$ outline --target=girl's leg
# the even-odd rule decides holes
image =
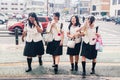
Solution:
[[[95,69],[96,63],[96,59],[93,59],[92,64],[92,70],[91,74],[95,74]]]
[[[83,72],[82,75],[84,79],[86,75],[86,57],[84,56],[82,56],[82,64]]]
[[[79,55],[76,55],[75,58],[75,71],[78,71],[78,67]]]
[[[71,55],[69,56],[71,65],[71,71],[75,70],[74,69],[74,63],[73,56]]]
[[[27,57],[28,69],[25,71],[28,72],[32,71],[31,62],[32,64],[32,57]]]

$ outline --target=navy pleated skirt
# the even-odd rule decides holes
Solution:
[[[44,53],[44,46],[42,41],[35,42],[31,41],[33,42],[26,42],[26,45],[25,46],[23,55],[25,56],[32,57],[36,57],[38,55],[43,55]]]
[[[88,59],[95,59],[97,56],[97,50],[95,49],[95,45],[90,45],[89,43],[87,44],[84,42],[83,41],[82,47],[81,56],[84,56]]]
[[[53,40],[52,42],[48,42],[46,50],[46,53],[54,56],[58,55],[62,55],[63,53],[63,46],[60,46],[60,41],[57,41]]]
[[[67,51],[67,55],[73,55],[71,56],[78,55],[79,55],[80,52],[81,42],[74,45],[76,46],[73,48],[69,48],[68,46]]]

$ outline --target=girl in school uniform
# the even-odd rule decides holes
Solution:
[[[42,26],[40,25],[39,25],[37,16],[36,15],[33,11],[32,13],[29,13],[27,25],[28,26],[24,27],[23,36],[22,34],[22,38],[23,42],[25,38],[23,37],[26,37],[26,42],[24,50],[24,56],[27,56],[28,69],[25,71],[28,72],[32,71],[31,62],[32,64],[32,57],[36,57],[38,54],[39,61],[39,65],[42,65],[42,56],[44,53],[44,46],[43,45],[41,33],[43,32]]]
[[[95,69],[97,54],[97,50],[95,48],[96,43],[96,39],[99,35],[100,36],[97,32],[96,34],[95,22],[95,18],[96,17],[92,16],[88,18],[88,21],[87,19],[84,26],[81,30],[81,32],[84,32],[84,35],[82,39],[83,39],[82,52],[81,50],[82,62],[83,73],[82,74],[84,78],[86,75],[86,58],[91,60],[92,58],[92,70],[91,74],[95,74]]]
[[[80,28],[81,24],[80,24],[78,16],[72,16],[70,22],[68,29],[67,35],[68,39],[75,39],[76,44],[75,42],[75,47],[73,48],[69,48],[68,46],[67,50],[67,54],[69,55],[71,66],[71,71],[75,71],[73,70],[78,71],[78,65],[79,57],[81,42],[81,38],[82,37],[78,36],[77,30]],[[77,40],[78,41],[76,41],[76,40]]]
[[[54,73],[57,74],[58,72],[58,66],[60,59],[60,55],[62,55],[63,51],[62,53],[63,47],[63,45],[64,33],[62,29],[62,25],[61,27],[62,23],[60,21],[59,23],[60,13],[57,12],[53,14],[53,21],[51,23],[51,30],[53,37],[53,41],[49,43],[48,44],[46,50],[47,53],[48,51],[48,54],[52,55],[53,61]]]

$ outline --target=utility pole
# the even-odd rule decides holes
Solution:
[[[48,15],[48,0],[47,1],[47,17]]]
[[[76,1],[78,2],[77,5],[77,14],[81,15],[80,14],[80,0]]]

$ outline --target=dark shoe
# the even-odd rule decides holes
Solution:
[[[54,73],[57,74],[58,74],[58,65],[55,65],[54,68]]]
[[[78,63],[75,62],[75,71],[78,71]]]
[[[95,70],[96,62],[92,62],[92,72],[89,74],[95,74]]]
[[[40,60],[39,65],[42,66],[43,64],[42,60],[41,62]]]
[[[55,64],[53,64],[52,67],[55,67]]]
[[[74,71],[73,67],[72,69],[69,70]]]
[[[71,71],[74,71],[74,63],[71,63]]]
[[[31,69],[29,69],[24,72],[29,72],[33,70]]]
[[[86,78],[86,72],[83,72],[82,74],[82,78]]]
[[[89,74],[95,74],[95,70],[91,70],[93,71]]]

